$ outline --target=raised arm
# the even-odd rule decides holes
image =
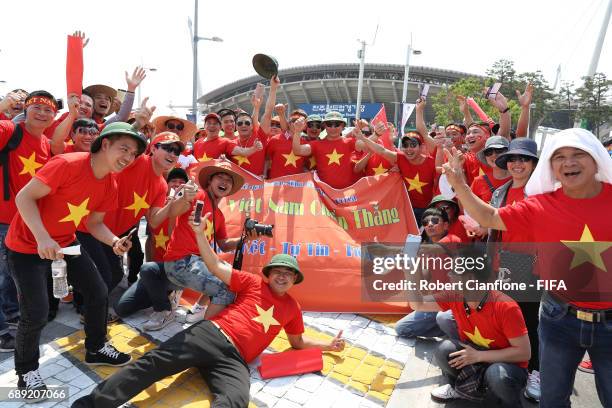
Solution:
[[[466,183],[463,171],[463,164],[464,162],[463,153],[452,147],[452,153],[445,149],[445,154],[448,160],[443,166],[443,172],[446,176],[449,183],[454,190],[462,206],[479,225],[486,228],[491,228],[503,231],[508,230],[498,213],[497,209],[486,203],[479,198],[474,194]]]
[[[68,96],[68,103],[69,113],[59,125],[55,129],[50,141],[51,151],[53,155],[63,154],[65,148],[65,141],[71,131],[73,123],[78,117],[78,111],[80,103],[77,94],[72,94]]]
[[[270,134],[270,127],[272,114],[274,110],[276,103],[276,96],[278,88],[280,84],[280,80],[277,76],[273,76],[270,80],[270,89],[261,123],[260,125],[265,134]]]
[[[286,112],[286,105],[282,104],[276,104],[274,107],[274,111],[276,112],[279,117],[281,128],[283,131],[287,131],[289,129],[289,125],[287,121]]]
[[[426,105],[426,101],[421,98],[416,100],[415,112],[416,120],[416,128],[418,133],[422,135],[425,145],[427,148],[428,154],[433,154],[435,147],[434,139],[430,136],[425,123],[424,117],[424,113]]]
[[[397,152],[390,150],[366,137],[362,134],[360,129],[357,126],[353,132],[358,141],[363,144],[363,145],[368,151],[381,156],[391,163],[391,164],[395,164],[397,161]]]
[[[487,99],[493,106],[497,108],[500,114],[499,127],[498,135],[510,139],[511,115],[507,99],[501,92],[497,92],[495,99]]]
[[[231,281],[232,271],[231,265],[218,258],[211,248],[205,233],[207,222],[211,215],[211,213],[207,213],[201,217],[201,222],[197,225],[193,223],[195,210],[189,218],[189,222],[194,232],[199,250],[201,256],[209,271],[222,281],[229,286]]]
[[[467,103],[466,98],[467,97],[459,95],[455,98],[459,104],[460,110],[462,113],[464,118],[463,119],[463,124],[467,127],[469,127],[474,121],[470,111],[469,106]]]
[[[530,105],[531,105],[534,87],[531,83],[527,83],[524,93],[522,94],[516,89],[516,93],[519,105],[520,105],[521,111],[517,125],[516,133],[516,137],[529,137],[528,132],[530,116]]]

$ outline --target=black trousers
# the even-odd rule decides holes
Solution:
[[[135,233],[131,239],[132,245],[128,253],[128,275],[127,279],[129,283],[134,283],[138,279],[138,275],[143,264],[144,260],[144,255],[141,243],[137,233]],[[139,228],[139,224],[136,224],[135,228]],[[126,235],[129,231],[120,236]]]
[[[9,250],[8,257],[11,272],[16,283],[21,317],[17,328],[15,355],[15,369],[18,374],[23,374],[38,368],[40,335],[47,322],[49,307],[49,302],[47,286],[51,275],[51,260],[43,260],[36,254],[25,254]],[[66,256],[68,277],[76,289],[84,295],[84,303],[85,321],[84,328],[86,336],[85,343],[86,350],[95,351],[102,347],[106,339],[108,290],[96,267],[86,252],[78,256]]]
[[[539,313],[540,302],[535,302],[519,302],[518,303],[523,315],[528,333],[531,349],[531,358],[529,362],[528,369],[529,371],[536,370],[540,371],[539,364],[540,366],[539,353],[539,339],[538,335]]]
[[[124,367],[95,388],[90,395],[77,399],[71,407],[82,408],[86,407],[107,408],[118,407],[157,381],[192,367],[197,367],[214,395],[213,408],[244,408],[248,406],[250,385],[249,369],[237,350],[211,321],[201,321],[178,333],[163,343],[158,348],[147,353],[139,359]]]

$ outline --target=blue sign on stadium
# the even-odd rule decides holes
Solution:
[[[324,115],[330,111],[335,111],[339,112],[344,116],[348,118],[354,118],[356,115],[356,104],[334,103],[328,104],[298,104],[299,108],[304,110],[308,115],[313,114]],[[380,110],[382,106],[382,103],[366,103],[361,105],[361,110],[360,117],[368,120],[373,118]]]

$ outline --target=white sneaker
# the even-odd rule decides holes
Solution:
[[[434,399],[442,401],[446,401],[459,398],[459,397],[454,388],[454,387],[449,384],[445,384],[432,390],[430,394]]]
[[[527,380],[527,384],[524,392],[524,396],[529,399],[539,402],[540,398],[540,375],[537,370],[533,370],[529,375]]]
[[[168,297],[171,305],[171,310],[174,311],[178,308],[182,294],[183,290],[175,290],[170,293]]]
[[[207,306],[203,306],[196,303],[197,304],[193,305],[191,311],[187,314],[186,319],[186,323],[195,323],[200,321],[204,319],[204,316],[207,309]]]
[[[158,312],[153,312],[150,319],[143,325],[143,330],[148,331],[154,331],[162,329],[174,320],[174,311],[160,311]]]

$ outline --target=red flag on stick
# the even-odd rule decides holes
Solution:
[[[372,131],[374,127],[375,127],[377,123],[382,122],[385,126],[385,131],[380,137],[382,143],[385,148],[393,150],[393,147],[390,134],[390,131],[387,125],[387,119],[384,104],[381,104],[381,108],[379,111],[371,121]]]
[[[70,36],[69,34],[67,44],[66,76],[67,86],[67,95],[74,94],[80,96],[82,92],[83,68],[83,42],[82,38],[75,36]]]

